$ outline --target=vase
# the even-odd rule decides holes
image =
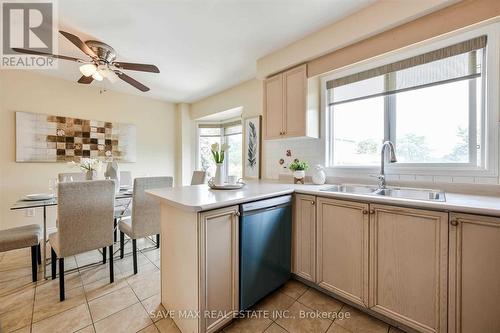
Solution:
[[[297,170],[293,172],[293,176],[298,179],[301,179],[305,177],[305,171],[303,170]]]
[[[216,185],[224,185],[225,181],[225,177],[224,172],[223,163],[216,163],[216,170],[215,177],[214,181]]]
[[[293,172],[294,179],[294,183],[297,184],[304,184],[305,172],[305,170],[297,170]]]
[[[93,180],[94,176],[94,171],[89,171],[91,170],[87,171],[86,172],[85,179],[88,180]]]
[[[313,169],[312,176],[312,180],[314,184],[321,185],[325,183],[326,181],[326,176],[325,169],[320,165],[316,165]]]

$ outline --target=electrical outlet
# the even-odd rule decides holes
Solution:
[[[29,209],[27,209],[26,212],[26,217],[34,217],[35,215],[35,209],[33,208]]]

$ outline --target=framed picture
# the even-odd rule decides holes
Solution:
[[[260,179],[261,145],[261,116],[257,116],[255,117],[245,118],[244,121],[244,167],[244,177],[252,179]]]
[[[114,161],[131,162],[136,162],[136,129],[135,125],[120,123],[92,120],[26,112],[16,112],[16,162],[79,162],[83,159],[93,158],[106,162]]]

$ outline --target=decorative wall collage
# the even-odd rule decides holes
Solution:
[[[79,162],[83,159],[90,158],[107,161],[136,162],[136,127],[130,124],[116,123],[59,116],[24,112],[16,112],[16,162]]]

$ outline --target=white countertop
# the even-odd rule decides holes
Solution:
[[[242,190],[212,190],[206,184],[202,185],[155,189],[146,192],[160,199],[165,203],[183,210],[195,212],[214,209],[267,198],[294,193],[308,194],[318,196],[367,202],[429,209],[496,216],[500,216],[500,197],[494,196],[464,194],[445,192],[446,202],[425,201],[386,197],[371,195],[364,195],[322,191],[320,190],[332,186],[332,184],[318,185],[302,185],[288,184],[269,181],[257,181],[248,183]]]
[[[269,182],[249,182],[244,188],[237,190],[212,190],[206,184],[189,186],[157,189],[145,191],[161,199],[168,204],[187,211],[201,211],[214,209],[238,204],[246,202],[254,201],[282,195],[290,194],[294,192],[294,184],[284,184]]]

